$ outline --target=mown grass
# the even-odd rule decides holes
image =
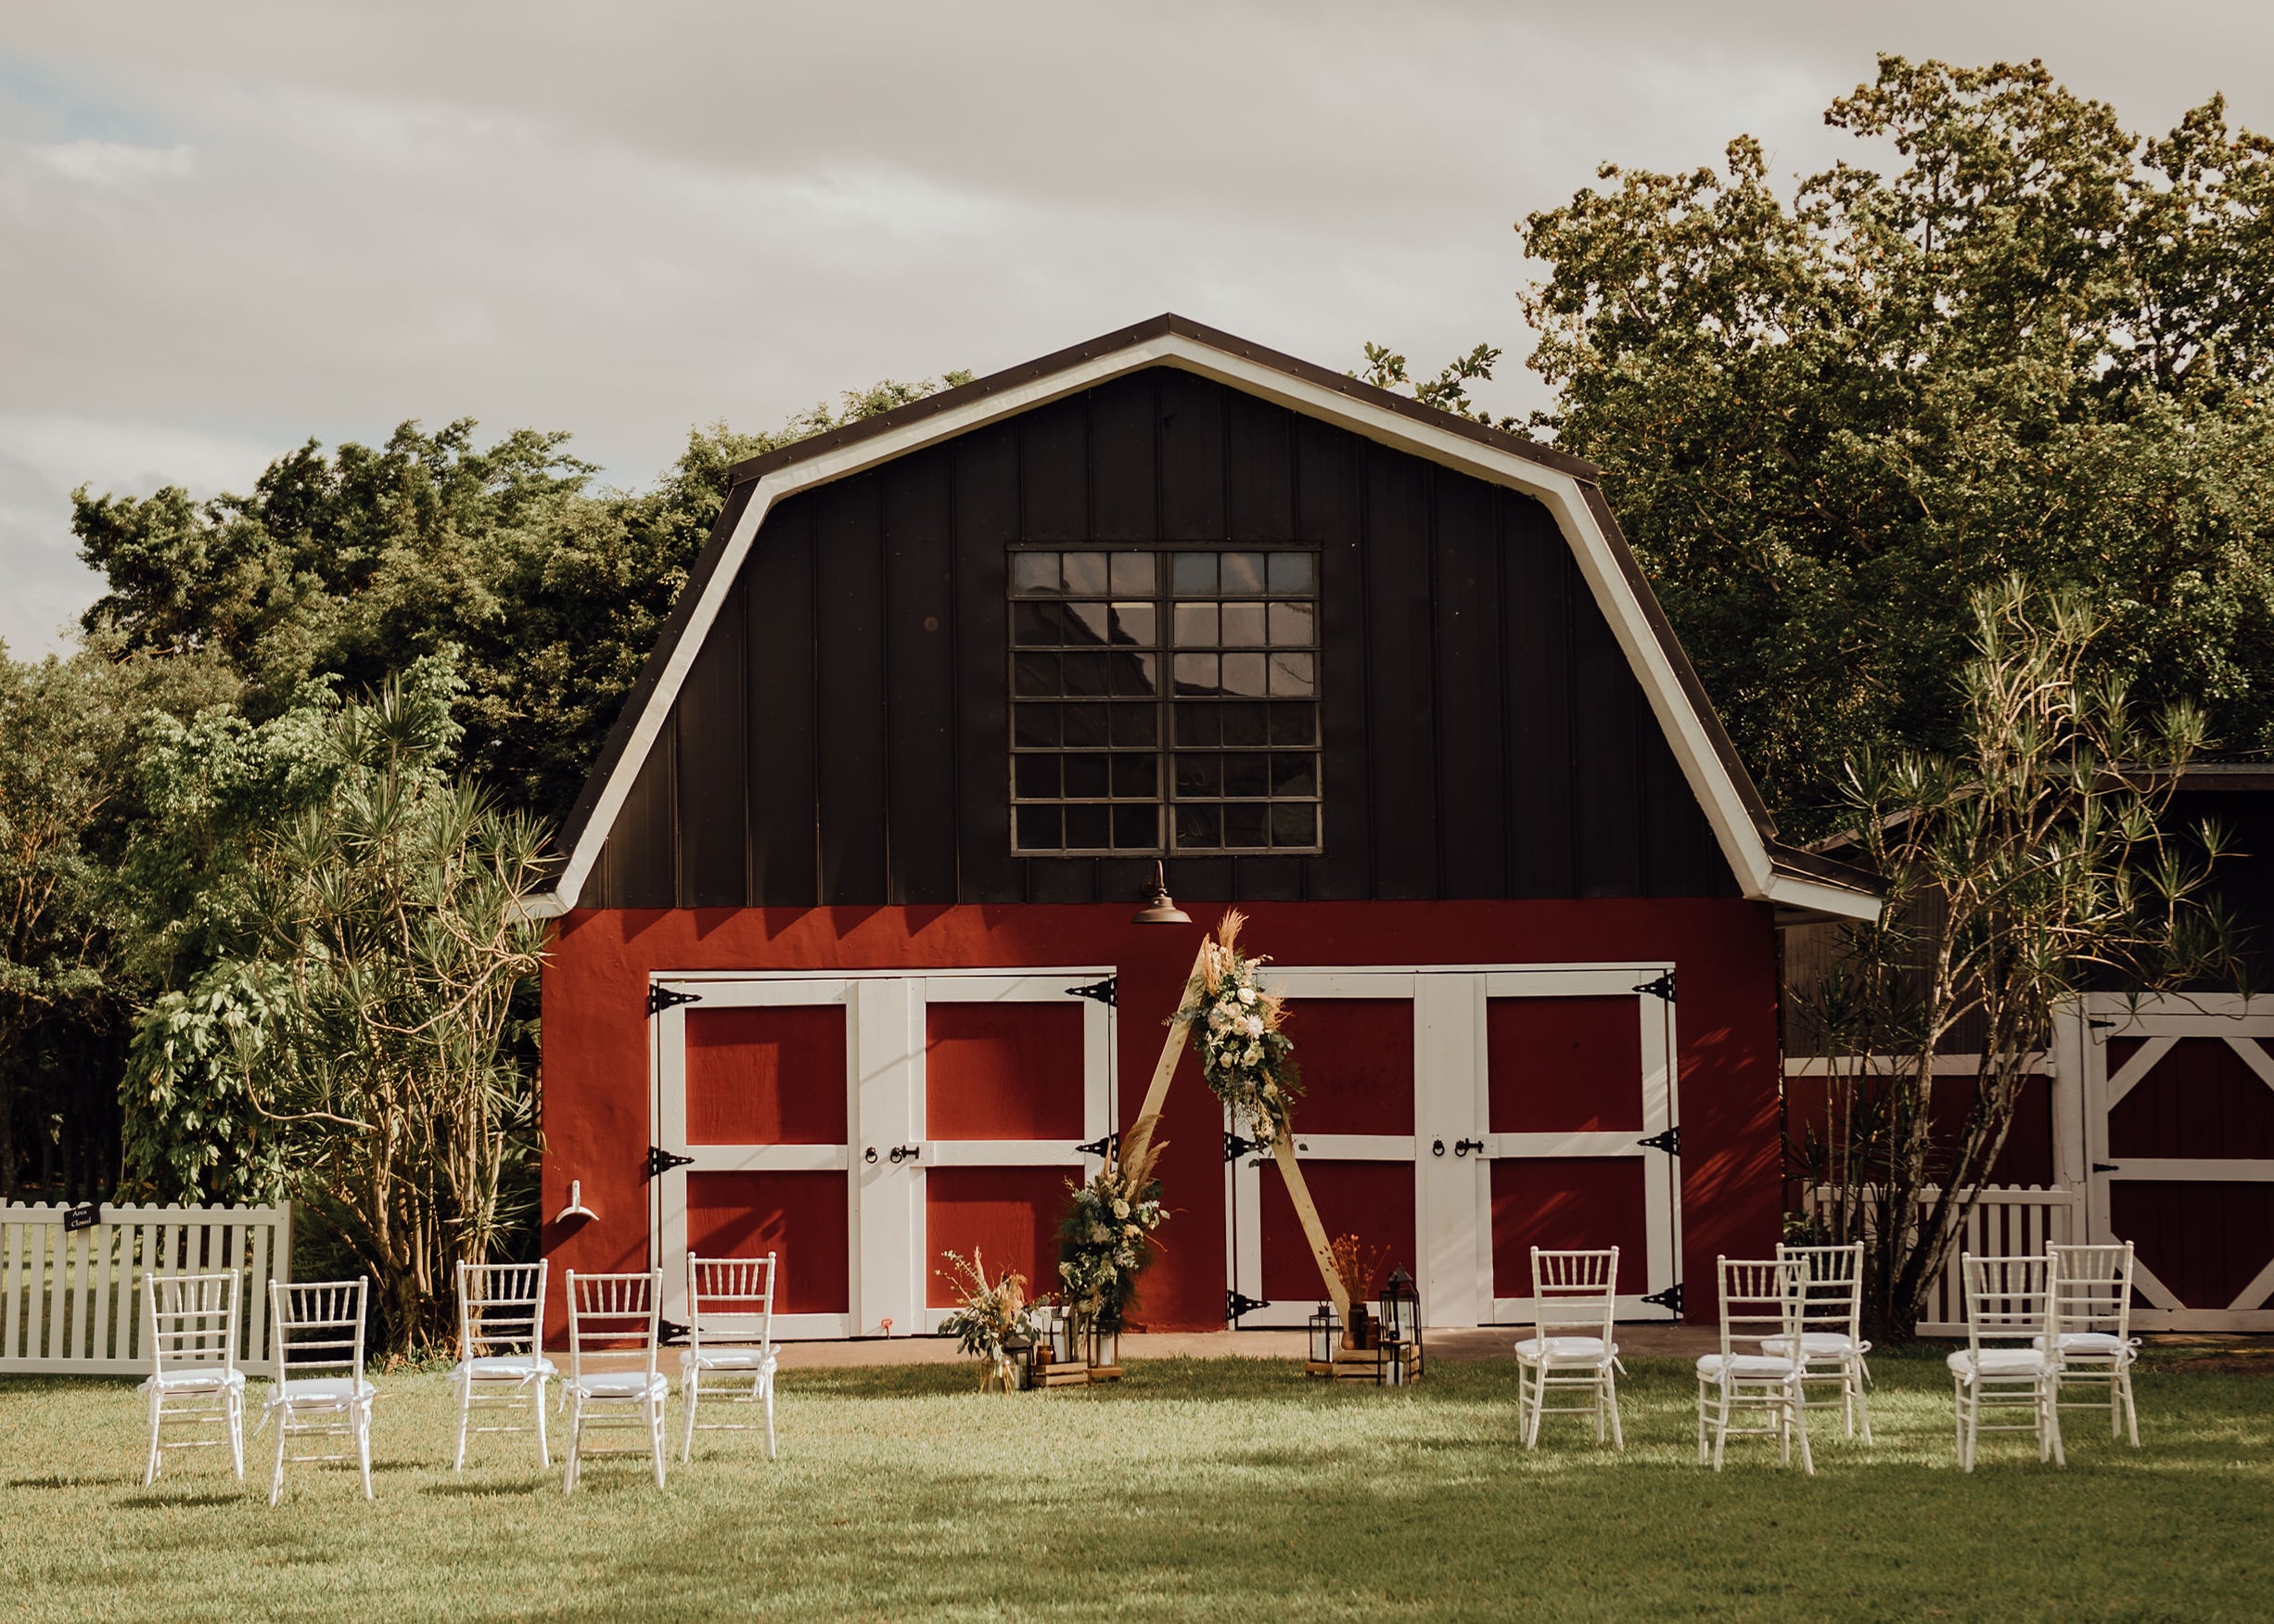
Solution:
[[[141,1408],[128,1383],[22,1378],[0,1384],[0,1618],[2263,1618],[2274,1614],[2274,1379],[2153,1368],[2140,1380],[2144,1450],[2113,1444],[2093,1416],[2071,1416],[2067,1471],[2038,1466],[2025,1439],[1996,1441],[1971,1478],[1954,1469],[1948,1390],[1938,1356],[1879,1358],[1876,1448],[1821,1439],[1817,1478],[1778,1469],[1768,1445],[1747,1444],[1718,1477],[1695,1465],[1691,1379],[1683,1363],[1638,1362],[1624,1391],[1629,1452],[1598,1451],[1577,1421],[1553,1422],[1537,1454],[1514,1448],[1513,1366],[1443,1364],[1404,1392],[1332,1389],[1283,1364],[1246,1361],[1134,1362],[1120,1387],[983,1399],[967,1366],[785,1374],[780,1461],[768,1464],[750,1435],[710,1435],[658,1494],[635,1461],[594,1462],[573,1500],[511,1439],[483,1439],[462,1479],[447,1470],[448,1389],[437,1374],[383,1378],[375,1431],[377,1503],[363,1503],[348,1470],[296,1467],[273,1512],[254,1444],[241,1490],[209,1451],[174,1458],[156,1490],[140,1489]]]

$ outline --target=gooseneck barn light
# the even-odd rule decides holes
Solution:
[[[1191,916],[1178,907],[1166,886],[1164,865],[1156,859],[1156,881],[1147,895],[1145,905],[1131,917],[1131,924],[1151,925],[1186,925],[1192,923]]]

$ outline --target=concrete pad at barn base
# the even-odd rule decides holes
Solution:
[[[1120,1356],[1124,1362],[1177,1358],[1247,1358],[1299,1362],[1307,1356],[1307,1335],[1297,1330],[1261,1330],[1182,1333],[1130,1333],[1120,1339]],[[924,1337],[780,1343],[780,1368],[790,1370],[958,1362],[966,1359],[948,1337]],[[1616,1336],[1623,1356],[1691,1359],[1718,1349],[1718,1333],[1713,1328],[1655,1323],[1619,1325]],[[1463,1362],[1513,1358],[1514,1342],[1530,1332],[1524,1326],[1433,1331],[1424,1337],[1430,1359]]]

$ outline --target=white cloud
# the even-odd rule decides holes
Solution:
[[[192,149],[185,146],[153,147],[117,142],[87,139],[57,144],[33,145],[29,148],[36,162],[68,179],[105,188],[115,188],[152,180],[186,177],[194,169]]]
[[[1782,173],[1813,169],[1849,145],[1820,121],[1823,105],[1871,74],[1876,47],[1974,61],[2037,56],[2139,128],[2159,128],[2222,85],[2242,121],[2274,126],[2274,9],[2256,0],[2204,0],[2158,17],[2158,49],[2143,53],[2129,0],[1920,0],[1896,11],[1782,0],[1609,0],[1578,10],[1539,1],[1170,0],[1144,8],[1067,0],[783,8],[657,0],[634,8],[598,0],[348,0],[315,7],[296,0],[81,0],[11,14],[0,76],[0,586],[70,559],[67,491],[239,484],[305,437],[378,439],[404,417],[569,428],[617,480],[644,481],[700,422],[765,425],[850,385],[1014,363],[1169,308],[1336,367],[1373,338],[1430,369],[1482,339],[1508,351],[1486,403],[1504,412],[1541,403],[1513,294],[1527,275],[1512,224],[1587,185],[1599,160],[1671,170],[1717,160],[1731,134],[1760,134]],[[53,576],[29,609],[0,602],[6,635],[68,589]]]

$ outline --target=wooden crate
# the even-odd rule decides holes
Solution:
[[[1086,1366],[1077,1363],[1053,1363],[1034,1373],[1033,1386],[1037,1389],[1086,1386],[1091,1378],[1091,1373]]]
[[[1335,1360],[1330,1364],[1306,1360],[1305,1372],[1307,1376],[1373,1383],[1378,1377],[1379,1355],[1377,1350],[1336,1348]],[[1416,1380],[1423,1372],[1423,1349],[1409,1345],[1402,1352],[1406,1381]]]
[[[1095,1366],[1088,1368],[1088,1379],[1092,1383],[1115,1382],[1120,1380],[1123,1373],[1119,1365],[1112,1366]]]

